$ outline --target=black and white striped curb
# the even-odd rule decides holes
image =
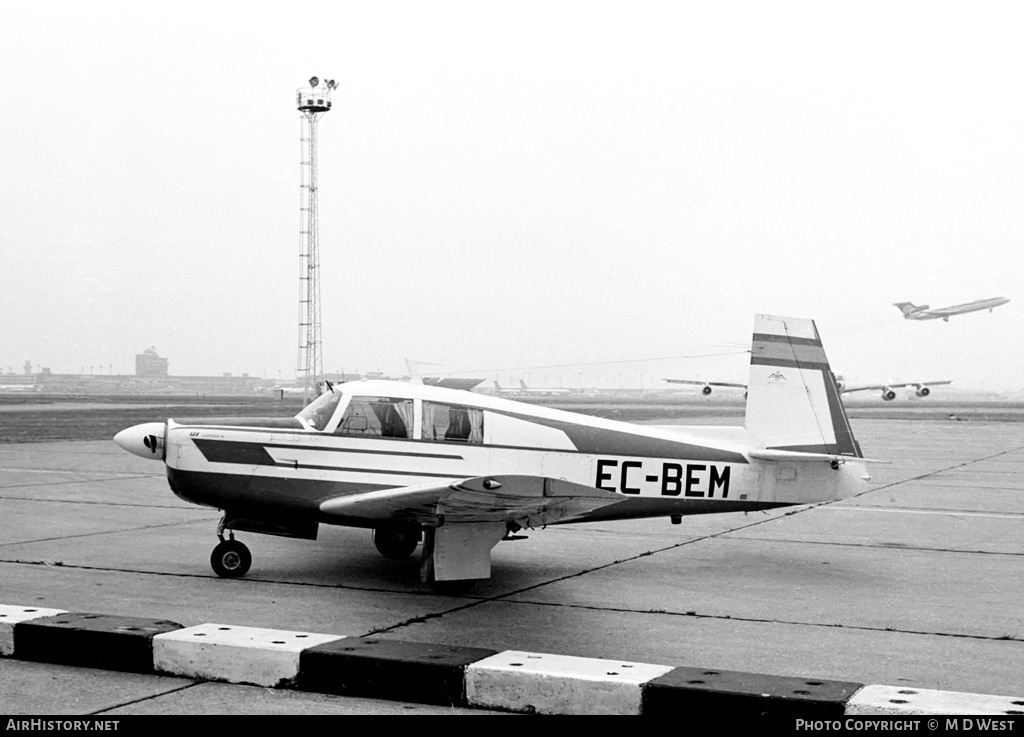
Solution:
[[[545,714],[678,715],[684,708],[719,709],[736,716],[764,715],[824,719],[845,715],[1024,715],[1024,697],[989,695],[813,679],[537,653],[456,646],[213,624],[186,627],[171,621],[0,604],[0,656],[23,660],[371,698]]]

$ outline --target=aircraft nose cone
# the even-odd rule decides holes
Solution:
[[[164,460],[164,440],[165,424],[161,422],[151,422],[134,426],[121,431],[114,436],[114,442],[123,449],[138,456],[153,460]]]

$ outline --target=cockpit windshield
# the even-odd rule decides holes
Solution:
[[[308,405],[297,415],[299,419],[305,421],[314,429],[320,431],[324,429],[332,417],[343,395],[339,392],[331,390],[321,395]]]

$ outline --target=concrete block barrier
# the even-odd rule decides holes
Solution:
[[[1006,696],[988,695],[869,684],[852,697],[846,707],[846,713],[850,715],[982,715],[995,716],[1024,715],[1024,696],[1018,698]]]
[[[341,639],[341,636],[235,626],[218,624],[197,625],[154,637],[153,660],[156,671],[172,675],[269,687],[285,686],[294,683],[299,675],[300,655],[306,648]]]
[[[18,659],[138,673],[153,673],[153,638],[157,635],[180,629],[183,625],[166,620],[88,613],[65,612],[60,614],[21,621],[14,625],[14,648]]]
[[[671,666],[514,651],[505,651],[468,666],[466,679],[468,705],[522,712],[545,714],[582,714],[635,715],[641,713],[643,685],[651,680],[671,671]]]
[[[397,700],[439,705],[467,706],[465,679],[467,666],[496,654],[496,650],[389,640],[371,637],[345,639],[310,648],[302,653],[298,687],[304,690],[345,695]]]
[[[66,610],[6,605],[0,605],[0,656],[7,657],[16,657],[14,637],[14,626],[18,623],[65,613]]]
[[[826,719],[842,716],[848,700],[864,686],[860,683],[800,678],[688,667],[678,667],[648,683],[644,690],[643,714],[668,717],[686,710],[701,709],[723,710],[730,715],[742,717],[757,716],[798,716],[811,719]]]

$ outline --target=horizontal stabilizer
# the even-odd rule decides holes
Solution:
[[[794,462],[798,463],[807,462],[843,462],[851,460],[851,456],[825,453],[814,453],[769,449],[754,449],[746,452],[750,458],[760,460]],[[858,461],[877,463],[890,463],[890,461],[864,458],[857,458]]]

